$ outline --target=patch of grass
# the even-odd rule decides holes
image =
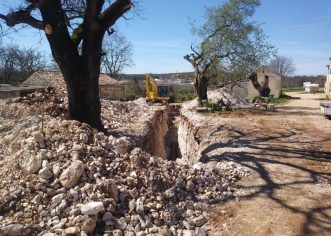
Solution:
[[[285,92],[283,93],[288,92],[304,92],[304,88],[302,87],[288,87],[286,88],[282,88],[282,92]]]
[[[285,103],[289,101],[292,97],[285,94],[283,94],[278,98],[276,98],[270,97],[270,103],[279,104]]]

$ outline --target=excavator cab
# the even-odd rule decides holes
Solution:
[[[147,74],[145,75],[146,89],[146,98],[148,101],[155,102],[168,102],[169,98],[169,86],[167,85],[158,85],[154,79],[153,78],[151,74]]]

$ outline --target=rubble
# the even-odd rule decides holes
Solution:
[[[253,108],[253,104],[244,99],[234,95],[231,92],[228,88],[221,88],[216,90],[208,91],[208,100],[213,103],[216,104],[220,105],[222,107],[224,106],[233,109]]]
[[[21,117],[15,116],[11,119],[0,114],[1,119],[5,121],[0,127],[0,209],[2,216],[0,220],[0,235],[150,235],[207,235],[207,231],[203,227],[208,220],[207,207],[214,202],[234,197],[235,183],[243,174],[243,170],[232,165],[217,165],[210,171],[203,163],[200,168],[194,168],[184,163],[170,161],[148,154],[135,144],[131,138],[126,136],[118,137],[101,133],[86,124],[71,120],[66,120],[65,115],[53,117],[51,112],[45,112],[43,117],[31,111],[25,113],[23,105],[29,106],[31,101],[39,102],[43,100],[54,102],[51,97],[38,97],[31,95],[31,100],[19,99],[13,102],[0,103],[3,108],[13,109],[15,103],[17,113],[25,114]],[[120,129],[125,123],[133,129],[139,122],[146,121],[153,111],[146,105],[138,106],[134,103],[102,102],[108,105],[103,110],[105,125],[110,129]],[[140,118],[137,123],[136,114]]]
[[[242,98],[235,95],[231,93],[228,88],[220,88],[220,89],[208,91],[207,96],[208,94],[208,102],[213,104],[217,104],[219,107],[231,109],[242,109],[253,108],[254,104],[245,99]],[[187,102],[182,105],[182,111],[188,110],[193,110],[199,107],[199,103],[197,98],[193,100],[188,102]]]

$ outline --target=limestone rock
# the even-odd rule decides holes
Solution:
[[[70,228],[66,228],[64,231],[65,233],[71,235],[72,234],[76,234],[80,232],[80,229],[77,227],[68,227]]]
[[[0,235],[7,236],[18,236],[27,235],[25,234],[24,233],[24,226],[23,226],[20,224],[11,224],[4,227],[5,228],[0,229]]]
[[[140,215],[144,215],[144,208],[143,201],[140,197],[136,202],[136,212]]]
[[[94,230],[96,226],[97,221],[96,220],[91,218],[86,218],[88,219],[84,220],[81,226],[81,231],[83,231],[87,233],[93,233]]]
[[[24,160],[22,164],[22,167],[27,173],[32,174],[37,172],[40,168],[42,164],[42,160],[43,160],[41,155],[39,154],[37,155],[36,155],[24,157]]]
[[[193,230],[184,230],[183,232],[183,236],[196,236],[195,233],[195,231]]]
[[[118,139],[117,138],[114,148],[116,153],[122,154],[129,153],[132,147],[132,144],[129,138],[127,137],[122,137]]]
[[[53,174],[51,170],[46,167],[44,168],[42,168],[39,172],[38,174],[40,178],[41,177],[43,179],[49,179],[53,177]]]
[[[61,183],[64,187],[68,189],[74,186],[77,182],[83,173],[84,171],[84,166],[83,162],[79,161],[80,160],[76,160],[72,162],[72,164],[65,170],[64,170],[59,179]]]
[[[102,202],[89,202],[83,205],[82,205],[80,209],[82,214],[91,215],[96,215],[100,212],[104,210],[105,210],[104,206]]]
[[[58,204],[59,203],[63,200],[64,196],[63,192],[62,194],[59,194],[53,197],[52,199],[52,203]]]

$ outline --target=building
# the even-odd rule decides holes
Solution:
[[[327,67],[328,69],[327,78],[325,84],[325,92],[327,96],[331,96],[331,61],[330,59],[330,63]]]
[[[51,86],[60,91],[64,91],[66,87],[64,79],[60,71],[38,71],[31,75],[27,80],[22,83],[22,85],[29,86],[42,86],[46,87]],[[118,81],[105,74],[100,74],[99,83],[99,91],[101,99],[112,100],[125,100],[125,86],[120,84]]]
[[[0,99],[14,98],[17,97],[25,96],[30,93],[36,92],[36,91],[45,88],[42,86],[14,86],[7,84],[0,84]]]
[[[270,94],[271,95],[275,98],[279,98],[281,94],[282,84],[282,77],[280,74],[269,71],[262,71],[257,73],[258,79],[258,81],[260,84],[264,82],[264,78],[266,74],[269,78],[269,82]],[[259,92],[255,89],[251,81],[240,82],[239,86],[234,86],[232,89],[233,94],[234,94],[243,98],[250,99],[252,99],[258,96],[259,96]]]

